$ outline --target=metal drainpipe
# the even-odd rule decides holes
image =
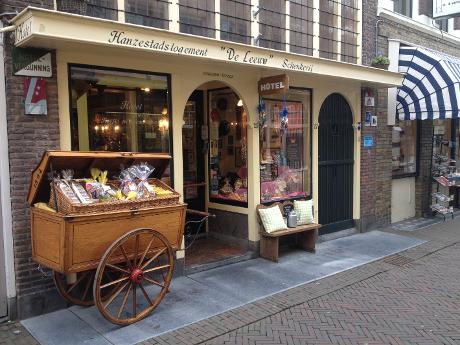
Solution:
[[[1,205],[0,212],[0,234],[3,238],[3,247],[5,274],[6,276],[6,289],[7,299],[11,300],[16,297],[15,279],[13,246],[12,229],[11,201],[10,194],[10,185],[9,162],[8,147],[6,107],[5,59],[4,52],[4,33],[0,32],[0,201]],[[9,317],[15,317],[16,310],[10,310],[11,305],[8,305],[8,311]],[[0,29],[3,28],[2,13],[0,16]],[[3,259],[0,259],[1,263]]]
[[[375,24],[375,57],[378,56],[378,44],[379,26],[380,22],[384,21],[382,19],[378,19]]]

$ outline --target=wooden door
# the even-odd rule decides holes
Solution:
[[[319,163],[319,222],[323,225],[319,234],[329,233],[349,228],[354,226],[353,217],[353,182],[354,148],[353,118],[351,109],[344,97],[339,94],[335,93],[328,96],[321,107],[319,117],[319,136],[318,141]]]

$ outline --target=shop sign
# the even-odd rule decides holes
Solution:
[[[364,147],[369,148],[374,146],[374,139],[372,135],[364,135],[363,137],[363,141]]]
[[[283,74],[284,75],[279,75],[267,77],[263,78],[259,80],[258,85],[259,95],[263,96],[266,95],[285,93],[289,88],[289,79],[287,75]]]
[[[15,44],[17,44],[29,37],[32,33],[32,18],[28,18],[23,22],[18,25],[17,26],[15,30]]]
[[[51,53],[47,50],[32,48],[19,48],[15,47],[12,52],[13,70],[14,75],[19,76],[41,77],[45,77],[47,78],[52,76]]]
[[[433,18],[435,19],[444,18],[448,18],[460,16],[460,0],[434,0],[433,3]]]
[[[377,116],[375,115],[374,114],[371,118],[371,126],[376,127],[378,124]]]
[[[368,107],[373,107],[375,106],[375,102],[374,95],[372,90],[369,90],[365,92],[364,103],[365,106]]]
[[[32,115],[47,115],[47,105],[46,82],[44,78],[38,77],[28,77],[24,79],[24,88],[25,110],[25,114]]]
[[[371,126],[371,123],[373,115],[372,112],[366,111],[365,114],[365,126]]]

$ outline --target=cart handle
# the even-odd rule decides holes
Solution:
[[[211,218],[215,218],[216,216],[217,215],[206,212],[200,211],[189,209],[187,209],[186,212],[191,215],[195,215],[207,218],[209,217]]]

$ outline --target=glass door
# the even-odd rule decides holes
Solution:
[[[183,116],[184,122],[182,130],[183,155],[184,197],[184,202],[188,204],[188,208],[201,211],[205,211],[206,207],[205,192],[206,194],[205,167],[204,163],[206,151],[206,142],[207,130],[203,123],[203,91],[195,91],[189,99],[185,107]]]

